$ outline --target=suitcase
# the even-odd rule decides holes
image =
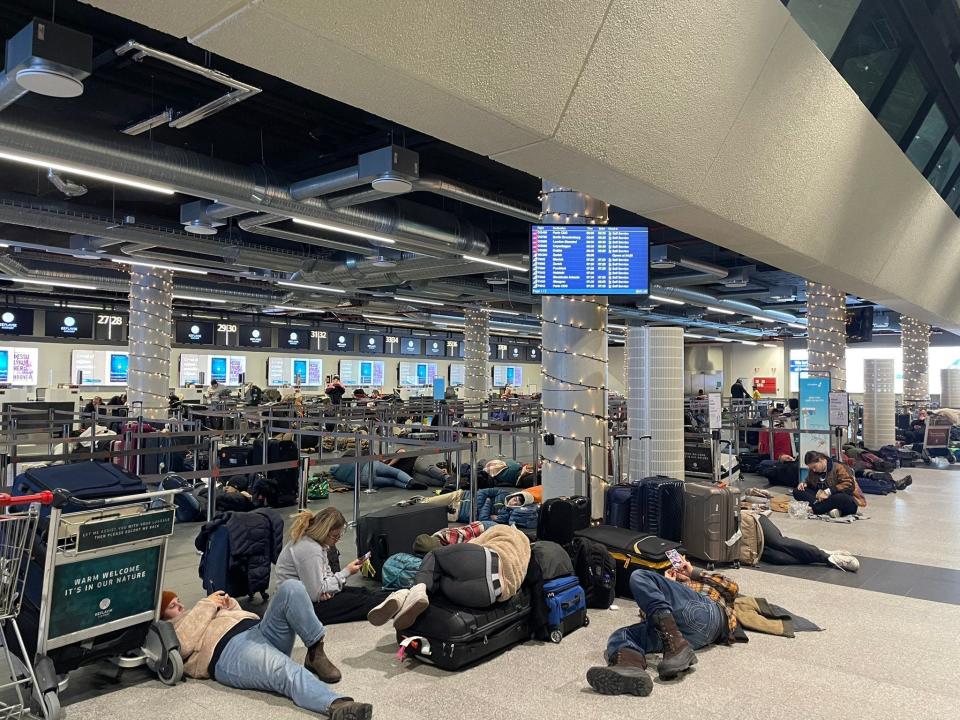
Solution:
[[[740,457],[740,468],[742,472],[752,473],[756,472],[761,462],[765,459],[769,459],[769,456],[754,452],[741,452]]]
[[[276,507],[284,507],[296,504],[298,492],[299,476],[299,471],[297,467],[267,471],[266,476],[277,483],[277,502]],[[267,464],[273,463],[299,461],[300,451],[296,443],[288,440],[276,440],[270,439],[267,445]],[[251,464],[258,465],[262,463],[263,455],[263,449],[262,440],[258,440],[253,446]]]
[[[601,525],[577,531],[576,536],[588,539],[601,544],[607,548],[616,564],[616,594],[621,597],[632,598],[629,586],[630,577],[635,570],[642,569],[651,570],[662,573],[672,566],[664,553],[670,548],[682,553],[684,548],[678,543],[626,529]]]
[[[548,627],[549,637],[552,642],[558,643],[567,635],[579,628],[589,624],[587,613],[585,592],[580,585],[577,576],[563,576],[547,582],[543,586],[544,597],[548,612]]]
[[[81,463],[32,468],[17,476],[14,482],[14,495],[25,495],[47,490],[66,489],[79,499],[86,500],[115,497],[145,493],[146,488],[140,479],[111,463]],[[69,504],[62,512],[73,512],[82,509]],[[41,506],[40,515],[45,516],[49,514],[49,506]]]
[[[156,427],[146,423],[128,422],[118,430],[119,439],[110,444],[113,451],[122,451],[160,448],[159,438],[128,438],[127,433],[156,433]],[[153,453],[140,456],[139,474],[144,475],[159,474],[160,453]],[[113,462],[131,474],[137,471],[137,455],[132,454],[115,457]]]
[[[392,506],[361,516],[357,529],[358,558],[369,551],[371,555],[370,561],[375,569],[378,577],[385,561],[392,555],[398,553],[412,553],[415,538],[421,534],[431,534],[448,526],[447,511],[445,505],[429,504],[418,504],[404,507]]]
[[[684,488],[684,511],[682,541],[690,556],[708,562],[708,569],[712,570],[717,563],[731,564],[735,567],[739,567],[739,490],[729,487],[721,487],[697,483],[687,483]]]
[[[248,466],[259,463],[253,454],[254,449],[252,445],[240,445],[236,446],[224,446],[219,449],[218,454],[219,466],[222,468],[231,468]]]
[[[625,485],[613,485],[606,490],[604,510],[604,524],[624,528],[630,528],[630,513],[633,491],[633,486]]]
[[[590,523],[590,503],[589,498],[582,496],[573,496],[548,499],[541,506],[537,530],[538,539],[551,541],[561,545],[567,545],[572,539],[576,531],[588,527]]]
[[[456,671],[498,655],[514,645],[528,641],[532,635],[530,595],[524,587],[511,599],[483,609],[471,609],[455,606],[440,595],[432,597],[429,607],[410,628],[397,632],[397,639],[406,656],[414,657],[444,670]]]
[[[630,529],[638,532],[680,542],[681,537],[683,512],[683,481],[663,476],[653,476],[642,480],[633,487],[630,512]]]

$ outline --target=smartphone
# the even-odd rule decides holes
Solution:
[[[682,557],[677,550],[673,549],[667,549],[665,553],[671,564],[674,570],[678,570],[682,567],[683,561]]]
[[[372,557],[372,551],[369,551],[360,558],[360,559],[363,563],[364,562],[368,560]]]

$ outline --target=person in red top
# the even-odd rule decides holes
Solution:
[[[773,430],[773,442],[774,450],[773,459],[777,461],[794,461],[792,434],[789,430]],[[758,452],[761,456],[770,457],[770,430],[765,428],[759,432]],[[770,421],[775,428],[780,426],[780,413],[775,409],[770,409]]]

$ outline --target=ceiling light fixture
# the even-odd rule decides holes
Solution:
[[[111,261],[116,264],[126,265],[178,272],[202,275],[208,275],[208,271],[177,265],[172,265],[168,264],[139,261],[115,258],[111,258]]]
[[[706,336],[690,333],[684,333],[684,337],[692,338],[697,339],[707,339]]]
[[[97,290],[98,286],[90,284],[64,282],[59,280],[55,281],[15,277],[4,277],[3,279],[9,281],[44,286],[63,288],[90,290]]]
[[[776,348],[779,346],[778,345],[771,343],[762,343],[762,346],[768,348]]]
[[[380,243],[395,244],[397,240],[381,234],[335,225],[299,218],[293,218],[294,223],[331,231],[375,241]]]
[[[504,268],[521,272],[528,273],[530,269],[524,267],[511,264],[481,256],[463,254],[461,257],[466,260],[479,263],[491,265],[497,267]]]
[[[801,324],[795,323],[789,323],[788,321],[787,326],[790,327],[798,329],[805,330],[807,329],[807,326]]]
[[[38,167],[51,169],[74,175],[82,176],[167,195],[172,195],[176,192],[171,188],[163,186],[86,169],[12,153],[0,152],[0,159]]]
[[[347,290],[325,286],[286,281],[278,281],[277,284],[282,286],[300,289],[341,294],[345,294]]]
[[[650,294],[649,299],[654,301],[659,302],[677,305],[685,305],[685,302],[683,301],[658,295]]]
[[[511,316],[519,316],[523,313],[512,311],[486,307],[482,307],[481,310],[488,313],[495,314],[499,314]]]
[[[171,298],[176,299],[200,302],[207,302],[217,304],[226,304],[228,300],[206,297],[202,297],[183,294],[173,294]]]
[[[273,305],[269,306],[270,310],[288,311],[297,312],[320,313],[325,312],[325,309],[280,305]]]
[[[759,343],[753,341],[743,340],[739,340],[738,342],[745,345],[753,346],[757,346]]]
[[[726,309],[713,306],[706,306],[706,309],[713,312],[722,314],[727,315],[735,315],[736,313],[732,311]]]
[[[398,316],[394,316],[374,314],[369,314],[363,313],[363,318],[373,320],[387,322],[393,322],[416,323],[416,320],[409,318]]]
[[[750,316],[755,320],[762,322],[769,323],[773,323],[777,322],[775,320],[760,316],[754,315]]]
[[[98,310],[103,309],[99,306],[87,305],[83,304],[67,303],[65,307],[73,309]]]
[[[415,298],[396,295],[394,299],[401,302],[416,303],[429,305],[441,307],[445,306],[445,303],[433,300]]]

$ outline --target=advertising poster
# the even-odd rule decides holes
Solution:
[[[318,358],[308,359],[306,384],[309,386],[319,386],[323,383],[322,364],[322,360]]]
[[[37,386],[38,364],[38,348],[11,348],[9,362],[9,384],[19,386]]]
[[[5,384],[9,382],[9,351],[5,350],[0,350],[0,383]]]
[[[224,356],[210,356],[210,381],[216,380],[219,383],[227,383],[227,368],[228,358]]]
[[[268,385],[272,387],[279,387],[290,383],[290,376],[287,370],[289,364],[287,358],[274,357],[268,358]]]
[[[306,384],[307,376],[307,366],[308,364],[306,359],[296,359],[291,361],[292,363],[292,369],[293,385],[301,385]]]
[[[246,360],[246,356],[230,356],[228,359],[227,384],[233,386],[242,384],[243,377],[247,373],[245,368]]]
[[[201,366],[200,367],[201,358],[199,355],[191,354],[181,354],[180,359],[180,374],[179,383],[181,387],[200,384]]]
[[[73,350],[71,354],[71,382],[86,385],[97,385],[101,384],[103,380],[96,371],[96,351],[80,350]]]
[[[465,365],[461,363],[451,363],[449,367],[449,381],[451,387],[462,387],[465,382]]]
[[[808,473],[807,469],[801,461],[806,453],[813,450],[830,455],[830,432],[829,399],[831,384],[830,378],[822,376],[800,376],[799,381],[799,398],[800,410],[799,429],[804,430],[823,430],[823,434],[800,433],[800,480],[804,481]]]
[[[514,387],[522,385],[523,379],[522,367],[518,366],[502,365],[493,365],[493,383],[494,387],[501,388],[507,385]]]
[[[111,384],[126,385],[128,381],[129,369],[129,358],[127,353],[109,353],[109,380]]]

